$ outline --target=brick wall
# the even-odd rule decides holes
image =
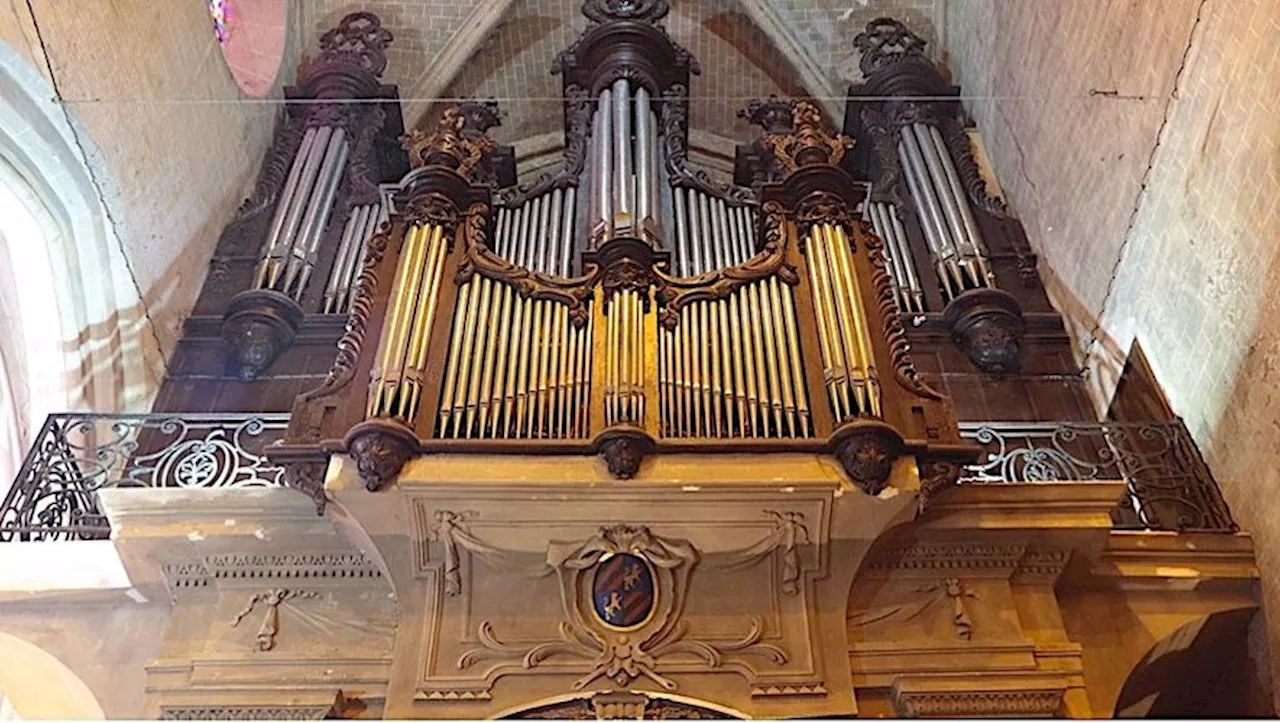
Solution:
[[[1163,0],[1159,3],[1092,0],[1067,3],[1031,3],[1018,0],[968,0],[952,3],[947,18],[950,56],[1004,186],[1053,278],[1055,301],[1071,318],[1080,357],[1087,360],[1098,405],[1103,407],[1133,340],[1140,341],[1174,408],[1198,440],[1238,521],[1255,539],[1272,626],[1271,651],[1280,650],[1280,518],[1271,502],[1280,492],[1280,391],[1280,267],[1276,255],[1280,234],[1280,59],[1274,39],[1280,31],[1280,4],[1270,0]]]

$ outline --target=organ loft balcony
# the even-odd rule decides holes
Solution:
[[[1135,349],[1106,412],[1098,413],[1021,222],[1003,198],[960,97],[910,27],[879,17],[857,35],[862,81],[848,88],[842,118],[814,98],[757,97],[737,111],[753,136],[738,143],[695,125],[702,66],[669,32],[667,0],[585,0],[581,33],[546,69],[558,77],[556,161],[502,132],[521,110],[484,97],[434,104],[423,124],[406,128],[398,87],[383,82],[392,35],[373,12],[345,15],[291,85],[254,193],[229,220],[151,413],[50,415],[0,504],[0,567],[12,578],[2,597],[94,590],[157,612],[140,716],[235,717],[266,709],[296,717],[1101,717],[1209,710],[1173,692],[1211,680],[1184,658],[1242,646],[1259,601],[1251,537],[1239,529],[1195,443]],[[101,564],[68,583],[31,564],[61,565],[91,549]]]

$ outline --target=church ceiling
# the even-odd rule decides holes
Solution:
[[[431,99],[439,97],[491,97],[499,99],[507,118],[494,135],[503,143],[560,129],[560,79],[549,72],[553,57],[576,38],[587,23],[580,11],[581,0],[330,0],[319,0],[303,5],[303,27],[314,28],[316,37],[350,11],[362,9],[377,13],[396,38],[390,49],[386,81],[399,85],[406,104],[406,125],[413,125],[432,112]],[[903,20],[938,50],[942,0],[671,0],[671,12],[664,22],[673,38],[697,56],[704,72],[693,79],[693,126],[731,139],[744,140],[754,136],[749,126],[735,115],[748,99],[773,94],[831,97],[825,106],[835,115],[847,84],[860,78],[852,38],[872,19],[886,14]],[[450,53],[466,62],[448,63]]]

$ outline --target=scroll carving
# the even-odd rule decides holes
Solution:
[[[271,208],[277,200],[285,182],[289,170],[300,146],[304,135],[304,125],[299,118],[291,116],[286,113],[278,123],[270,152],[264,162],[252,193],[237,210],[230,224],[241,224]]]
[[[496,193],[497,202],[504,207],[515,208],[551,190],[577,187],[580,182],[579,178],[584,168],[588,146],[588,133],[595,106],[588,92],[578,84],[570,84],[564,89],[565,105],[565,144],[561,168],[553,172],[544,173],[531,183],[501,190]]]
[[[389,228],[385,223],[380,232],[368,240],[360,275],[355,282],[355,290],[344,334],[338,341],[336,357],[323,383],[318,387],[302,394],[298,398],[300,402],[308,402],[334,394],[347,386],[354,376],[361,350],[365,340],[373,298],[373,291],[377,284],[377,268],[383,259],[390,241]]]
[[[512,286],[521,297],[559,302],[567,306],[570,320],[576,328],[583,328],[589,320],[587,302],[591,298],[593,286],[599,274],[598,268],[589,264],[587,274],[574,278],[565,278],[529,270],[514,264],[492,253],[487,244],[487,204],[477,202],[469,207],[462,222],[465,252],[456,272],[455,281],[458,285],[468,283],[476,274]]]
[[[983,210],[995,216],[1003,218],[1009,214],[1006,204],[998,198],[992,197],[978,167],[967,132],[959,122],[954,119],[948,119],[939,124],[943,139],[965,191],[971,202]]]
[[[436,191],[416,195],[408,201],[405,213],[407,225],[433,225],[442,227],[445,231],[446,248],[452,253],[459,216],[457,206],[447,195]],[[480,213],[487,212],[487,208]]]
[[[921,380],[910,356],[910,346],[900,320],[894,296],[893,283],[888,274],[882,241],[864,228],[862,236],[870,260],[878,310],[884,321],[884,333],[889,346],[890,356],[896,381],[905,389],[923,398],[941,401],[945,396]]]
[[[860,227],[861,221],[851,212],[849,203],[838,195],[827,191],[815,191],[805,196],[797,205],[795,218],[800,230],[800,252],[805,253],[804,240],[814,224],[834,224],[850,229]]]
[[[654,271],[658,281],[657,297],[661,308],[660,321],[668,330],[678,326],[681,309],[690,304],[700,301],[726,298],[738,289],[754,282],[776,276],[787,285],[796,286],[799,282],[798,272],[786,259],[787,236],[785,210],[779,201],[768,201],[763,206],[765,233],[765,241],[761,252],[741,265],[713,270],[695,277],[685,278],[670,276],[660,271]]]
[[[704,170],[691,168],[688,164],[687,131],[688,127],[688,91],[684,84],[675,84],[664,90],[660,122],[664,146],[666,166],[672,187],[689,187],[718,198],[733,206],[752,205],[758,202],[756,194],[749,188],[716,182]]]

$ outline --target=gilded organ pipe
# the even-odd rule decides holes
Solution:
[[[375,359],[367,416],[393,418],[412,426],[420,406],[425,370],[425,363],[448,247],[445,228],[436,223],[411,226],[406,235],[391,294],[385,326]]]

